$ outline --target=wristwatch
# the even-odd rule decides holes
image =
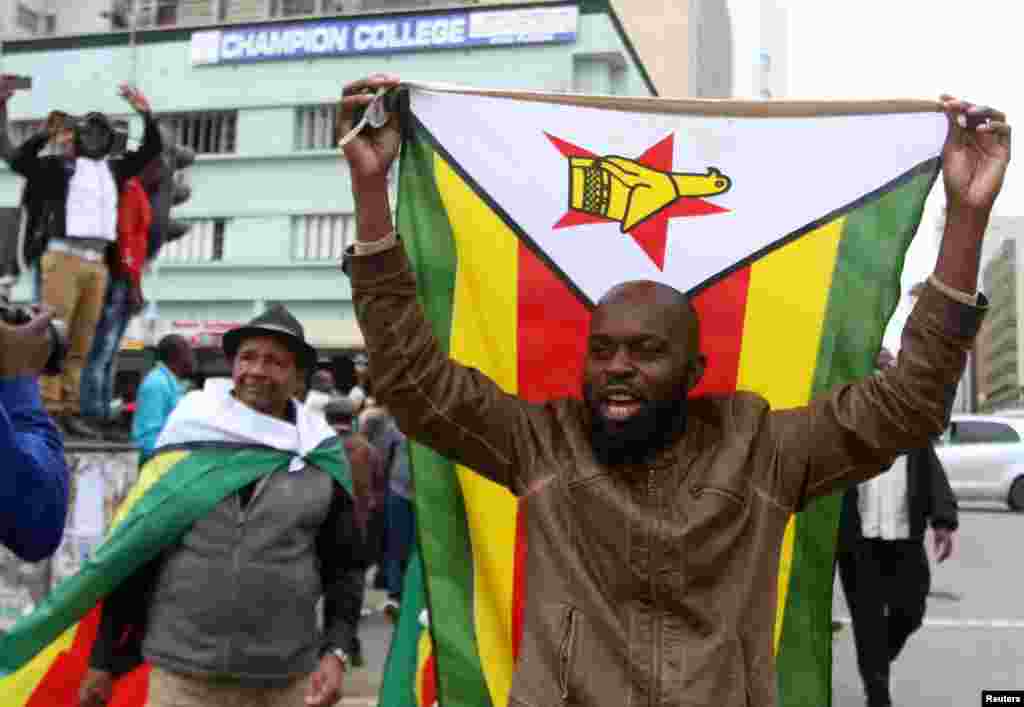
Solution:
[[[342,664],[343,669],[347,670],[349,666],[350,662],[348,654],[340,648],[332,647],[325,651],[324,655],[332,655],[339,659]]]

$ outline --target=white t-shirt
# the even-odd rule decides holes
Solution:
[[[114,242],[116,237],[118,197],[116,183],[107,161],[78,157],[75,164],[75,171],[70,181],[66,209],[66,233],[69,238],[98,238]]]
[[[907,456],[899,457],[887,471],[876,477],[860,484],[858,488],[858,508],[861,518],[862,535],[866,538],[876,538],[886,540],[897,540],[908,539],[910,535],[909,506],[907,483]]]

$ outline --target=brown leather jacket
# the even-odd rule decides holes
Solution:
[[[899,454],[922,446],[943,431],[971,342],[984,310],[956,302],[929,285],[905,328],[898,368],[839,388],[800,409],[773,411],[761,397],[748,393],[692,401],[686,435],[647,466],[609,469],[596,463],[588,439],[587,407],[573,399],[534,405],[507,394],[479,372],[455,364],[440,351],[416,299],[415,282],[402,247],[349,259],[357,316],[367,344],[374,387],[407,435],[525,497],[529,585],[523,639],[509,705],[548,707],[567,704],[616,707],[625,705],[770,706],[777,702],[772,644],[780,547],[788,517],[812,500],[883,471]]]

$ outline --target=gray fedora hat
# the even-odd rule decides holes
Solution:
[[[229,361],[233,360],[242,340],[256,336],[272,336],[278,338],[296,353],[299,368],[309,372],[317,362],[317,351],[306,342],[303,327],[299,322],[283,305],[275,304],[245,325],[228,331],[224,334],[222,344],[224,352]]]

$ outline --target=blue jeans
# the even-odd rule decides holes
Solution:
[[[386,501],[387,534],[384,552],[383,569],[388,597],[395,600],[400,599],[404,574],[415,536],[415,516],[412,501],[389,492]]]
[[[130,298],[131,284],[129,279],[110,279],[105,297],[102,314],[98,323],[89,357],[82,374],[81,391],[81,411],[83,416],[103,420],[109,420],[114,386],[114,365],[121,341],[130,319]]]

